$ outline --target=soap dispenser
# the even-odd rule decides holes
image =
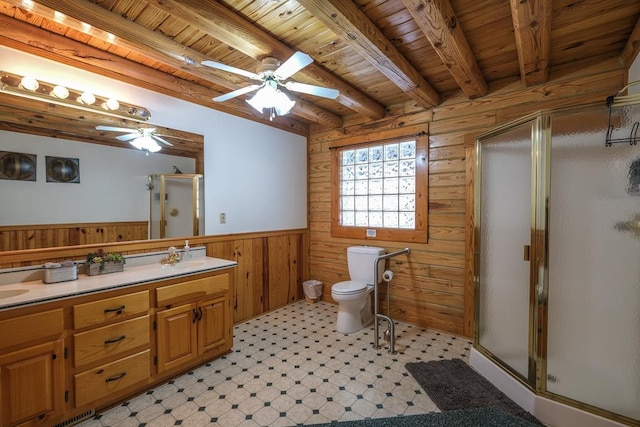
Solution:
[[[192,259],[192,255],[190,252],[189,240],[186,240],[183,252],[183,257],[181,258],[185,261],[190,260]]]

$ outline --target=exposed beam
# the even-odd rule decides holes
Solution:
[[[449,0],[402,0],[414,19],[416,23],[425,35],[438,55],[460,87],[463,93],[470,98],[476,98],[487,94],[487,84],[473,53],[459,24]]]
[[[35,55],[150,90],[248,119],[304,135],[308,134],[308,125],[288,116],[276,117],[272,122],[264,115],[260,115],[246,103],[238,99],[212,105],[211,98],[221,93],[129,60],[119,56],[50,32],[27,23],[0,14],[0,44]],[[153,112],[152,106],[147,106]]]
[[[294,50],[290,48],[273,36],[260,29],[250,22],[218,2],[211,0],[148,0],[148,3],[186,22],[225,44],[255,59],[261,59],[266,56],[273,56],[283,61],[293,54]],[[322,85],[339,90],[340,94],[336,101],[360,114],[373,119],[378,119],[384,117],[385,109],[382,105],[317,64],[313,63],[299,71]]]
[[[622,64],[629,68],[638,56],[640,52],[640,18],[639,18],[622,52],[621,57]]]
[[[216,73],[200,66],[199,62],[210,58],[171,39],[87,1],[61,0],[40,0],[29,10],[48,19],[54,20],[53,11],[58,11],[66,15],[62,23],[76,30],[97,38],[103,41],[153,59],[163,64],[189,73],[199,78],[224,87],[231,90],[237,89],[247,84],[246,80],[229,73]],[[306,103],[297,108],[292,114],[296,111],[301,112],[303,118],[325,126],[334,127],[336,122],[342,120],[338,116],[315,105],[313,109],[308,108],[310,104]],[[21,0],[9,0],[6,2],[18,7],[23,7]],[[193,66],[186,65],[185,58],[189,58],[197,63]],[[85,24],[90,24],[92,28],[87,28]],[[318,110],[322,110],[322,114],[317,114]]]
[[[541,84],[547,82],[549,77],[550,44],[552,0],[510,0],[512,18],[515,34],[515,38],[518,55],[521,80],[526,87]]]
[[[438,105],[439,101],[439,95],[411,64],[383,34],[375,25],[352,1],[336,0],[297,0],[300,4],[339,36],[343,37],[344,41],[365,58],[392,82],[422,106],[428,108]]]

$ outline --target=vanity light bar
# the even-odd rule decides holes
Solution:
[[[96,95],[88,91],[85,92],[38,80],[30,76],[22,76],[8,72],[0,71],[0,92],[6,93],[24,98],[65,106],[81,110],[144,123],[150,119],[151,113],[147,108],[122,102],[112,98]]]

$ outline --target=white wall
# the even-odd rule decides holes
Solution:
[[[0,193],[3,199],[0,203],[0,225],[46,224],[84,222],[135,221],[147,221],[149,212],[149,193],[146,186],[150,174],[173,173],[173,164],[185,173],[195,173],[195,160],[188,158],[158,154],[146,156],[142,151],[111,147],[46,137],[4,131],[0,131],[0,151],[10,151],[37,155],[36,181],[26,181],[0,180]],[[64,183],[46,182],[45,156],[79,158],[80,183]]]
[[[144,106],[152,112],[151,123],[204,135],[205,143],[205,234],[220,234],[307,227],[307,191],[306,138],[301,136],[123,83],[47,60],[15,50],[0,46],[0,69],[22,75],[29,74],[46,81],[66,85],[78,90],[92,89],[97,95],[109,95],[126,102]],[[220,211],[226,213],[226,224],[220,224],[218,220]],[[0,150],[4,149],[0,140]]]

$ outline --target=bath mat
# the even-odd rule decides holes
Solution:
[[[404,366],[412,375],[442,412],[472,408],[493,408],[514,415],[538,425],[544,425],[528,412],[520,407],[492,384],[460,359],[408,363]]]
[[[426,427],[534,427],[537,426],[523,419],[492,408],[476,408],[463,410],[435,413],[372,419],[324,424],[318,424],[306,427],[323,426],[356,427],[411,427],[415,426]]]

